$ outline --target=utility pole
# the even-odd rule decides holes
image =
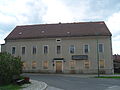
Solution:
[[[99,50],[98,39],[98,35],[97,37],[97,59],[98,71],[98,77],[100,77],[100,73],[99,70],[100,72],[99,65]]]

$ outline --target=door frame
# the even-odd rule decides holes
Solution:
[[[57,61],[61,61],[62,63],[62,73],[63,71],[63,60],[55,60],[54,63],[55,67],[54,65],[54,70],[56,73],[56,63]]]

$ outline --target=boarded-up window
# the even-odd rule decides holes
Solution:
[[[22,66],[24,70],[25,68],[26,70],[27,65],[26,62],[23,62]]]
[[[90,61],[86,60],[84,62],[85,69],[86,67],[87,69],[90,68]]]
[[[44,61],[43,63],[43,67],[44,69],[48,69],[48,61]]]
[[[70,63],[70,69],[74,69],[75,67],[75,63],[76,65],[75,60],[71,60]]]
[[[100,68],[104,68],[105,67],[104,60],[100,60],[99,63]]]
[[[36,69],[37,65],[36,61],[33,61],[32,64],[32,69]]]

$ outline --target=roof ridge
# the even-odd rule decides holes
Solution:
[[[92,23],[104,23],[104,21],[89,21],[87,22],[74,22],[64,23],[58,22],[60,23],[50,23],[46,24],[48,23],[44,24],[37,24],[25,25],[19,25],[16,27],[20,27],[24,26],[22,27],[27,26],[33,26],[46,25],[52,25],[65,24],[79,24]]]

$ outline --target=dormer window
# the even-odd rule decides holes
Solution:
[[[41,33],[44,33],[46,31],[41,31]]]
[[[21,33],[23,32],[19,32],[19,35],[23,34]]]

